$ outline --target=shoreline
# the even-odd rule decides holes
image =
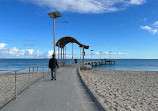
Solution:
[[[83,77],[86,82],[91,88],[99,97],[99,98],[105,105],[111,111],[157,111],[158,107],[158,81],[158,71],[134,71],[114,70],[98,70],[91,69],[93,70],[81,70],[81,73]]]

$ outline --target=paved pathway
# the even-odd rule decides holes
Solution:
[[[29,89],[25,90],[21,95],[20,93],[18,100],[14,101],[11,102],[2,109],[0,110],[3,111],[98,111],[98,110],[95,104],[91,99],[82,85],[82,84],[77,74],[77,65],[73,65],[75,66],[66,66],[62,68],[59,69],[57,75],[57,81],[52,81],[50,80],[50,76],[47,76],[42,80],[32,85]]]

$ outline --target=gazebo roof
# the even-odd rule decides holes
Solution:
[[[84,47],[85,49],[89,49],[89,46],[85,45],[82,44],[75,39],[76,38],[70,37],[64,37],[60,38],[57,42],[56,45],[57,46],[61,48],[63,48],[66,44],[71,43],[75,43],[79,45],[79,47]],[[59,42],[59,46],[58,45]]]

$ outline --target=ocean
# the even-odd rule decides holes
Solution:
[[[116,61],[116,64],[114,65],[105,65],[95,66],[94,69],[110,70],[126,70],[141,71],[158,71],[158,59],[112,59]]]
[[[31,66],[37,65],[48,64],[49,60],[47,59],[0,59],[0,73],[4,73],[16,70],[25,68]]]
[[[116,64],[114,65],[102,65],[93,67],[93,69],[110,70],[128,70],[145,71],[158,71],[158,59],[112,59],[116,61]],[[31,66],[43,64],[48,64],[49,60],[50,59],[0,59],[0,73],[9,72],[11,71],[20,69]],[[67,62],[67,64],[70,64],[71,63],[71,59],[68,59]],[[91,59],[87,59],[84,61],[91,61]],[[96,59],[93,61],[97,61]],[[79,60],[78,61],[79,63]]]

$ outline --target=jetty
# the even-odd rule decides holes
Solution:
[[[84,62],[85,65],[91,65],[92,67],[95,66],[108,64],[112,65],[110,64],[115,64],[115,61],[111,60],[103,60],[99,61],[94,61]]]

